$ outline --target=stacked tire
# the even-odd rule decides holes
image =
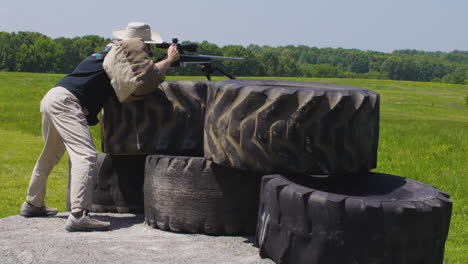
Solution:
[[[376,173],[369,173],[354,180],[334,182],[327,179],[316,179],[297,177],[287,178],[281,175],[271,175],[263,177],[260,208],[255,243],[260,249],[260,256],[271,258],[277,263],[443,263],[444,245],[447,237],[451,211],[451,203],[447,194],[420,182],[396,176]]]
[[[91,182],[92,198],[90,211],[100,213],[108,212],[119,213],[143,213],[143,194],[142,189],[144,178],[144,171],[145,155],[122,155],[122,156],[106,154],[98,154],[95,168],[91,174]],[[70,185],[68,185],[67,201],[66,208],[70,211]],[[71,174],[69,168],[68,176],[70,184]]]
[[[334,175],[368,171],[376,167],[379,121],[379,95],[364,88],[327,84],[286,81],[254,80],[219,81],[209,89],[205,128],[205,157],[221,165],[246,170],[258,171],[263,174],[279,172],[318,175]]]
[[[147,158],[144,190],[145,198],[145,217],[147,224],[159,229],[177,232],[190,233],[199,233],[213,235],[233,235],[254,234],[256,226],[256,217],[258,209],[259,177],[239,170],[222,167],[201,157],[168,156],[152,155]]]
[[[102,133],[102,150],[112,157],[118,157],[123,165],[129,159],[139,156],[146,159],[146,164],[137,169],[137,182],[144,175],[144,184],[140,184],[140,190],[134,194],[142,194],[146,222],[153,227],[169,231],[189,233],[201,233],[213,235],[229,235],[254,234],[256,226],[260,185],[260,175],[219,166],[203,157],[203,134],[208,82],[176,81],[178,82],[164,82],[157,91],[141,100],[127,104],[122,104],[114,97],[105,104],[101,123]],[[98,181],[113,177],[100,173],[98,177]],[[120,192],[129,192],[128,188],[120,184]],[[106,207],[93,205],[93,208],[111,208],[108,204]],[[115,199],[116,207],[119,200]],[[95,183],[95,190],[99,187]]]
[[[181,82],[165,82],[153,93],[141,100],[130,103],[122,104],[115,95],[104,103],[101,119],[101,147],[104,154],[99,154],[95,170],[93,174],[93,194],[91,212],[129,212],[140,213],[144,210],[143,188],[146,156],[156,153],[178,155],[195,155],[202,156],[203,150],[203,123],[205,111],[207,86],[205,82],[179,81]],[[67,208],[70,209],[69,196],[67,194]]]
[[[429,185],[396,176],[369,172],[376,167],[379,126],[379,94],[364,88],[318,83],[264,80],[229,80],[216,82],[166,82],[158,94],[127,106],[110,102],[103,112],[103,149],[114,155],[147,155],[144,176],[144,207],[146,223],[154,227],[171,231],[219,235],[256,234],[255,243],[262,257],[269,257],[277,263],[441,263],[451,215],[451,202],[446,194]]]
[[[113,97],[104,104],[101,124],[102,148],[103,152],[115,155],[145,155],[157,153],[181,155],[192,155],[203,156],[203,126],[206,104],[207,83],[191,81],[162,82],[158,90],[142,99],[131,103],[121,104],[116,97]]]

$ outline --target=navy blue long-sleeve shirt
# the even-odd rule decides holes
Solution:
[[[93,54],[85,59],[76,67],[72,73],[66,76],[57,83],[56,86],[64,87],[77,97],[82,107],[85,107],[89,112],[87,119],[89,125],[96,125],[99,121],[97,117],[102,107],[105,100],[114,93],[108,76],[103,67],[104,58],[116,41],[113,41],[107,45],[104,49],[97,53]]]

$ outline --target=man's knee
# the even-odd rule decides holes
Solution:
[[[90,165],[94,166],[96,164],[97,160],[97,154],[94,150],[94,152],[91,152],[87,154],[85,158],[88,163],[89,161]]]

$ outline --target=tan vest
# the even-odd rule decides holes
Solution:
[[[141,38],[134,38],[121,41],[114,45],[104,59],[103,66],[111,81],[111,84],[120,102],[127,103],[138,100],[155,91],[164,79],[160,74],[155,64],[151,58],[151,52]]]

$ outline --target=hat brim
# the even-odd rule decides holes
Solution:
[[[158,44],[163,43],[163,41],[161,37],[157,32],[151,31],[151,39],[143,39],[144,42],[150,44]],[[117,38],[118,39],[123,40],[131,38],[131,37],[128,36],[128,34],[127,30],[116,30],[112,32],[113,36]]]

